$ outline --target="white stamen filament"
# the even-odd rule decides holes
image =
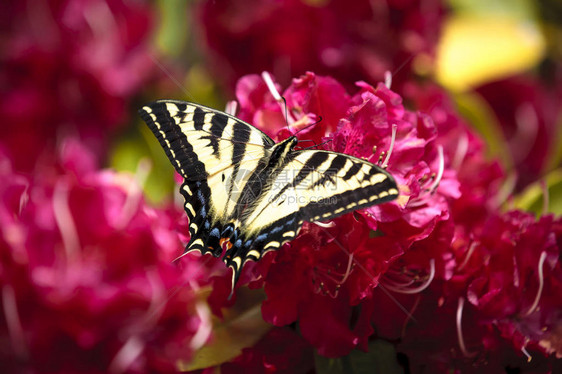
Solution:
[[[264,71],[261,75],[269,90],[272,95],[276,101],[281,102],[282,102],[282,98],[278,91],[277,90],[273,81],[270,74],[268,72]]]
[[[409,201],[407,205],[408,208],[414,208],[425,205],[432,193],[434,193],[438,187],[443,175],[444,171],[444,160],[443,149],[440,144],[437,149],[438,153],[439,161],[439,169],[436,177],[432,184],[422,193],[421,193],[416,197]]]
[[[142,188],[145,184],[151,169],[151,163],[148,159],[144,158],[139,161],[134,177],[134,181],[129,182],[126,187],[126,198],[118,218],[115,224],[115,229],[122,229],[130,222],[136,211],[142,197]]]
[[[382,292],[386,294],[405,315],[406,315],[414,321],[416,321],[415,319],[409,312],[383,285],[379,283],[378,285]],[[377,280],[369,270],[358,261],[354,260],[355,265],[365,274],[371,279],[373,285],[377,285]],[[324,231],[332,238],[334,243],[346,254],[351,255],[351,253],[333,236],[328,230]]]
[[[512,263],[513,273],[513,285],[517,288],[519,288],[520,283],[520,279],[519,268],[517,261],[517,257],[516,256],[512,256],[512,260],[513,264]]]
[[[456,316],[456,325],[457,331],[458,341],[461,351],[465,357],[473,357],[476,353],[467,351],[464,340],[462,330],[462,314],[464,306],[464,298],[460,297],[458,301],[458,304]]]
[[[230,115],[235,116],[237,111],[238,105],[237,101],[233,100],[227,102],[225,110],[226,113]]]
[[[347,266],[346,271],[343,278],[340,282],[340,284],[344,284],[346,281],[351,272],[351,270],[353,262],[353,253],[351,253],[348,258],[348,262]]]
[[[118,26],[118,22],[110,8],[105,2],[97,2],[85,7],[83,13],[86,22],[92,31],[96,40],[106,40],[117,33],[119,28]]]
[[[55,186],[53,193],[53,207],[55,220],[61,234],[67,259],[75,258],[79,254],[80,246],[78,234],[70,209],[68,202],[68,195],[69,193],[66,181],[60,180]]]
[[[458,170],[460,167],[468,151],[469,142],[468,137],[466,133],[464,133],[460,136],[452,164],[453,169]]]
[[[491,208],[495,209],[500,206],[509,199],[510,195],[512,195],[516,185],[517,180],[517,176],[516,172],[512,172],[508,174],[495,197],[493,201],[493,205]]]
[[[212,332],[212,325],[211,321],[209,317],[210,313],[209,309],[206,303],[198,302],[195,306],[196,312],[201,322],[200,323],[199,327],[189,343],[191,349],[196,350],[200,349],[207,341]]]
[[[25,188],[20,197],[20,200],[18,214],[21,215],[21,213],[29,200],[29,195],[28,191],[29,187],[29,185],[26,181],[25,185],[26,184]]]
[[[444,171],[444,159],[443,148],[440,144],[437,149],[438,153],[439,161],[439,168],[437,176],[433,183],[429,188],[430,192],[432,192],[437,189],[438,186],[442,178]]]
[[[469,247],[467,253],[463,262],[457,269],[459,271],[461,271],[467,264],[475,249],[478,244],[477,242],[472,242]]]
[[[407,205],[408,208],[413,209],[411,208],[416,208],[425,205],[427,202],[428,194],[424,194],[419,196],[417,197],[419,198],[415,198],[409,201]]]
[[[288,124],[292,124],[296,120],[291,116],[291,112],[286,110],[285,103],[279,92],[277,90],[271,76],[268,72],[264,71],[261,75],[269,90],[273,97],[278,103],[284,116],[287,115],[285,119]]]
[[[430,272],[426,280],[419,286],[414,288],[408,289],[404,287],[397,287],[390,285],[386,282],[385,283],[386,288],[390,290],[398,293],[407,294],[414,294],[419,293],[426,289],[430,285],[434,278],[435,274],[435,260],[430,258]],[[414,282],[410,283],[411,284]]]
[[[4,314],[11,342],[12,342],[13,348],[19,358],[23,358],[27,357],[27,349],[24,337],[23,329],[17,308],[17,304],[14,289],[9,285],[5,285],[2,289],[2,302]]]
[[[392,73],[389,71],[385,71],[384,76],[384,82],[385,86],[389,89],[391,89],[392,83]]]
[[[315,221],[313,223],[323,228],[330,228],[335,226],[335,223],[332,221],[325,222]]]
[[[513,137],[509,140],[512,145],[512,149],[516,149],[518,151],[513,154],[514,162],[519,163],[527,157],[531,151],[538,135],[539,124],[539,120],[536,112],[532,105],[528,103],[526,103],[516,108],[515,113],[516,132]]]
[[[385,159],[381,166],[383,168],[387,168],[390,157],[392,153],[395,141],[397,129],[397,124],[393,124],[392,127],[391,141],[390,146]]]
[[[529,309],[525,314],[524,316],[528,316],[536,310],[541,296],[544,284],[544,273],[543,266],[546,259],[547,255],[546,251],[543,251],[539,259],[538,266],[538,274],[539,286],[533,303]]]
[[[149,306],[141,323],[145,328],[149,325],[155,324],[163,313],[165,305],[172,295],[167,299],[165,299],[164,285],[162,283],[158,275],[153,271],[147,271],[147,279],[149,284],[152,291],[152,295]]]
[[[112,373],[121,373],[126,372],[133,362],[139,357],[143,350],[144,346],[141,340],[136,336],[131,336],[116,354],[109,366],[108,371]]]
[[[522,346],[521,351],[527,358],[527,362],[531,362],[532,361],[532,357],[526,349],[527,348],[523,347]]]
[[[322,276],[330,280],[336,285],[336,289],[333,293],[328,288],[327,293],[333,298],[337,298],[339,291],[339,287],[343,285],[347,280],[353,269],[353,259],[354,261],[353,253],[348,255],[348,262],[345,273],[341,274],[333,271],[332,268],[329,268],[319,265],[315,267],[317,273],[322,270]],[[323,290],[322,286],[316,291],[319,292]],[[337,280],[336,276],[340,276],[342,278]],[[324,282],[320,282],[321,286]]]

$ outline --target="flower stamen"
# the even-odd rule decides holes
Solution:
[[[444,171],[444,159],[443,148],[440,144],[437,149],[438,153],[439,161],[439,167],[437,176],[433,183],[430,187],[429,189],[432,194],[438,187],[443,175]]]
[[[409,286],[415,283],[414,279],[406,283],[400,284],[394,281],[385,280],[385,286],[388,290],[399,293],[406,294],[414,294],[419,293],[426,289],[430,285],[433,280],[435,276],[435,260],[430,258],[429,265],[430,265],[429,274],[420,286],[408,289]]]
[[[201,348],[207,341],[212,332],[212,328],[213,326],[209,318],[210,312],[208,307],[206,303],[201,302],[197,302],[195,306],[196,313],[200,320],[200,324],[196,332],[192,338],[189,344],[191,349],[195,351]]]
[[[345,272],[343,273],[334,272],[332,268],[328,268],[322,265],[318,265],[314,267],[314,273],[313,284],[316,284],[316,278],[320,276],[331,282],[335,284],[335,288],[333,293],[326,287],[326,283],[322,280],[318,285],[318,289],[314,290],[318,293],[321,292],[325,295],[328,295],[333,298],[336,298],[342,285],[346,282],[354,267],[353,264],[353,252],[348,257],[348,261]],[[339,277],[340,279],[336,278]]]
[[[523,347],[522,346],[521,351],[527,358],[527,362],[531,362],[532,361],[532,357],[526,349],[527,348]]]
[[[139,337],[135,336],[131,336],[116,354],[111,362],[109,366],[108,371],[112,373],[119,373],[126,372],[131,365],[141,354],[144,348],[142,341]]]
[[[18,211],[18,215],[21,215],[21,213],[27,204],[27,203],[29,200],[29,191],[28,193],[29,187],[29,183],[26,182],[25,184],[25,188],[20,197],[19,207]]]
[[[388,163],[393,150],[394,145],[396,136],[397,128],[397,124],[393,124],[392,126],[391,141],[390,146],[386,155],[386,157],[384,161],[381,166],[381,167],[386,169],[388,167]]]
[[[495,209],[501,206],[505,202],[509,200],[515,189],[517,181],[517,174],[514,172],[510,172],[506,177],[495,197],[491,208]],[[513,203],[513,200],[510,201]]]
[[[439,169],[437,175],[430,186],[426,187],[424,192],[419,194],[419,195],[408,202],[407,206],[410,208],[415,208],[426,204],[432,194],[436,191],[443,176],[444,170],[444,158],[443,149],[440,144],[437,149],[438,153],[439,163]]]
[[[459,271],[461,271],[467,264],[469,260],[474,252],[475,249],[478,244],[477,242],[472,242],[469,247],[466,255],[462,263],[457,269]]]
[[[458,304],[456,316],[456,325],[458,341],[461,351],[465,357],[474,357],[476,353],[474,352],[468,352],[466,348],[462,331],[462,314],[464,306],[464,297],[459,297]]]
[[[518,151],[513,154],[514,162],[518,163],[525,159],[528,156],[532,149],[537,137],[539,128],[539,120],[536,112],[532,105],[528,103],[526,103],[515,109],[515,121],[516,127],[514,136],[509,140],[512,145],[512,149],[516,149]]]
[[[452,165],[452,166],[454,170],[459,170],[460,166],[465,158],[468,151],[469,144],[469,140],[467,135],[468,134],[464,133],[460,136],[458,143],[453,160]]]
[[[142,197],[142,188],[145,184],[151,169],[151,163],[148,159],[144,158],[138,162],[137,169],[134,175],[134,179],[125,184],[126,193],[126,197],[117,220],[114,226],[117,229],[123,229],[130,221],[134,215],[138,207]]]
[[[391,89],[392,83],[392,79],[393,77],[391,72],[387,70],[384,74],[384,85],[389,89]]]
[[[546,251],[542,251],[539,259],[538,266],[538,274],[539,286],[533,303],[529,309],[525,314],[524,316],[528,316],[536,310],[541,296],[544,285],[544,273],[543,266],[546,259],[547,255]]]
[[[24,336],[23,329],[19,315],[14,290],[10,285],[5,285],[2,289],[2,302],[4,315],[6,319],[6,323],[11,341],[13,345],[13,349],[20,358],[24,358],[28,356]]]
[[[333,221],[322,222],[320,221],[315,221],[311,223],[313,223],[323,228],[330,228],[335,226],[335,222]]]
[[[296,120],[292,117],[290,112],[286,110],[286,104],[279,92],[278,92],[274,82],[271,76],[268,72],[264,71],[261,75],[268,88],[274,99],[279,105],[282,111],[286,117],[285,119],[288,124],[293,124]]]
[[[235,116],[238,108],[238,104],[236,100],[230,100],[232,101],[228,101],[226,105],[225,112],[230,115]]]
[[[68,185],[66,181],[60,180],[55,186],[53,193],[53,208],[55,221],[61,234],[66,254],[68,259],[72,259],[79,255],[80,245],[77,229],[70,210],[68,199],[69,192],[68,189]]]

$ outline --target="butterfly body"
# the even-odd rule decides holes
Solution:
[[[189,219],[190,240],[185,251],[199,251],[204,254],[209,252],[218,258],[226,248],[223,260],[233,271],[233,284],[237,281],[244,263],[250,260],[256,261],[269,251],[278,249],[296,236],[304,221],[325,221],[355,210],[394,199],[399,194],[394,180],[386,171],[366,161],[350,156],[322,150],[295,150],[298,140],[294,136],[277,143],[256,128],[228,114],[196,104],[171,100],[161,100],[143,107],[140,114],[157,138],[174,166],[184,179],[180,191],[185,199],[185,209]]]

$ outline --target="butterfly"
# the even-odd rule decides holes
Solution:
[[[399,192],[395,181],[387,171],[367,161],[344,154],[322,150],[295,149],[298,141],[295,135],[277,143],[260,130],[229,114],[197,104],[173,100],[160,100],[145,106],[138,112],[157,138],[175,169],[184,179],[179,191],[185,199],[184,207],[188,217],[190,239],[185,252],[197,251],[219,257],[226,248],[223,260],[227,266],[232,268],[232,288],[236,283],[246,261],[257,261],[267,252],[278,249],[296,236],[305,221],[326,221],[355,210],[390,201],[396,198]]]

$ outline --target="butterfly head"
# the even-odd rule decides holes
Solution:
[[[298,140],[295,136],[291,136],[283,141],[274,145],[272,149],[271,155],[269,159],[269,165],[272,166],[276,165],[280,163],[293,151],[294,147],[298,144]]]

